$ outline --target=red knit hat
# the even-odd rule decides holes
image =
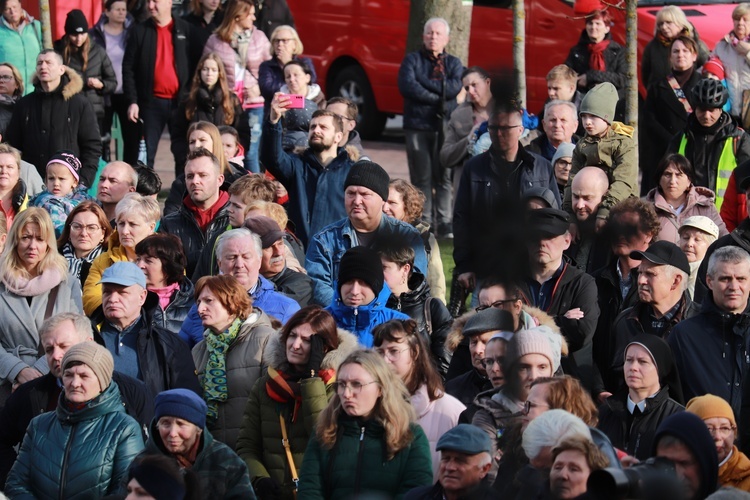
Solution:
[[[607,7],[599,0],[574,0],[574,14],[577,15],[587,16],[591,14],[596,11],[602,11]]]
[[[715,76],[720,80],[725,80],[725,70],[722,62],[719,58],[715,56],[711,56],[703,65],[703,74],[705,75],[709,74]]]

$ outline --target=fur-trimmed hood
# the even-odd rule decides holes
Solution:
[[[522,307],[521,320],[521,329],[526,329],[541,325],[549,327],[555,333],[562,336],[562,333],[559,327],[555,322],[553,317],[540,309],[535,307],[525,305]],[[455,319],[446,341],[446,347],[450,352],[454,352],[463,340],[463,330],[469,318],[475,314],[473,310]],[[561,352],[562,356],[568,356],[569,350],[564,336],[562,340]]]
[[[361,348],[355,335],[344,329],[337,328],[339,344],[337,349],[327,352],[322,362],[321,369],[331,369],[338,370],[339,366],[349,354]],[[268,361],[269,366],[282,371],[289,371],[285,350],[285,346],[282,344],[280,332],[276,334],[271,336],[264,349],[263,359]]]
[[[83,90],[83,81],[76,71],[66,66],[65,67],[65,71],[61,79],[60,86],[52,92],[60,92],[66,101]],[[37,91],[42,92],[41,85],[37,75],[34,73],[33,83],[37,90]]]

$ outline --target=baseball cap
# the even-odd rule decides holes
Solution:
[[[649,246],[646,251],[631,251],[630,258],[636,260],[647,260],[658,265],[669,265],[677,268],[690,275],[690,266],[686,256],[679,247],[668,241],[657,241]]]
[[[98,283],[103,284],[114,284],[122,286],[127,286],[138,285],[145,289],[146,287],[146,277],[142,270],[135,264],[131,262],[116,262],[103,271],[101,279]]]

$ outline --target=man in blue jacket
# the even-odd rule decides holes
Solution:
[[[357,246],[373,247],[382,241],[397,242],[402,246],[411,246],[415,252],[415,267],[424,275],[427,271],[427,260],[422,238],[417,230],[411,225],[385,215],[382,210],[389,193],[389,176],[381,166],[373,162],[364,160],[356,163],[351,169],[344,183],[346,217],[326,227],[313,237],[309,244],[306,257],[306,267],[308,274],[316,282],[312,302],[325,306],[330,305],[334,297],[334,281],[339,272],[339,262],[346,251]]]

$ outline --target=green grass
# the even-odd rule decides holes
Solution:
[[[453,239],[447,240],[439,240],[438,243],[441,257],[443,264],[446,283],[446,299],[450,298],[450,292],[452,284],[453,271],[455,267],[455,264],[453,258]]]

